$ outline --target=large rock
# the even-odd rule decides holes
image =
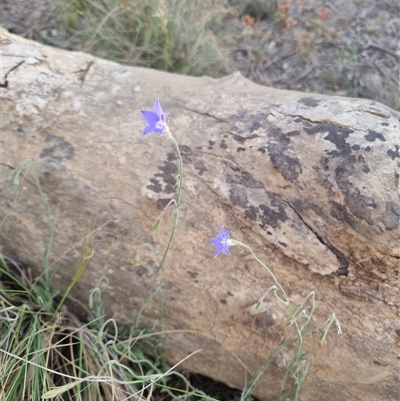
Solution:
[[[165,330],[175,330],[166,336],[166,356],[172,363],[201,348],[184,366],[240,388],[280,341],[284,333],[285,313],[273,297],[267,299],[272,308],[255,316],[249,308],[273,282],[242,248],[232,248],[232,255],[215,258],[210,240],[222,225],[233,230],[233,237],[252,246],[259,257],[270,265],[295,303],[315,288],[318,297],[314,323],[321,323],[328,314],[335,311],[343,325],[343,336],[331,335],[322,347],[316,334],[308,339],[310,370],[301,399],[338,401],[349,400],[398,400],[399,284],[398,278],[400,257],[399,202],[400,143],[398,113],[372,101],[289,92],[258,86],[236,74],[220,80],[187,77],[116,64],[79,53],[71,53],[30,42],[2,31],[3,63],[1,82],[2,143],[1,210],[3,252],[33,267],[35,273],[41,272],[44,249],[50,237],[47,222],[30,167],[24,167],[21,194],[13,196],[10,173],[26,159],[34,159],[56,229],[50,261],[58,267],[54,285],[65,289],[80,258],[88,231],[94,231],[94,256],[73,294],[84,302],[102,275],[110,280],[103,297],[108,313],[121,323],[131,323],[148,292],[153,278],[152,264],[144,253],[139,268],[131,267],[138,247],[146,242],[161,250],[169,235],[171,213],[165,218],[160,232],[153,232],[149,229],[172,194],[178,164],[171,141],[155,136],[142,137],[143,122],[139,112],[160,98],[164,110],[172,113],[168,125],[180,144],[184,160],[184,197],[176,237],[160,279],[167,291],[160,291],[150,303],[141,321],[145,326],[160,317],[161,303],[165,299]],[[288,356],[283,352],[263,376],[256,392],[264,400],[277,394]]]

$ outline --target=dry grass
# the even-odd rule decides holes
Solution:
[[[69,47],[74,46],[80,50],[121,63],[198,76],[203,75],[221,76],[231,70],[226,52],[219,47],[216,36],[209,27],[222,5],[222,0],[156,0],[152,1],[142,0],[57,0],[56,25],[63,42]]]
[[[83,324],[73,313],[63,306],[60,314],[45,310],[32,289],[35,284],[29,280],[15,261],[0,256],[0,312],[2,317],[0,324],[0,400],[5,401],[25,400],[40,401],[48,399],[62,401],[114,401],[147,399],[152,400],[162,394],[166,400],[179,399],[184,394],[187,399],[213,399],[196,391],[183,376],[165,365],[161,358],[151,358],[142,354],[143,342],[162,335],[156,335],[142,331],[132,332],[119,328],[113,320],[104,320],[101,304],[101,287],[97,287],[92,291],[90,299],[93,310],[88,312],[91,316],[89,324]],[[184,383],[184,391],[169,386],[170,381]]]

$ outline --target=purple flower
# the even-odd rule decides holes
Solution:
[[[148,125],[143,130],[143,136],[153,132],[159,135],[161,135],[168,132],[168,127],[166,121],[170,113],[164,113],[162,109],[158,98],[154,104],[152,111],[148,110],[141,110],[141,113]]]
[[[215,257],[220,253],[222,252],[228,255],[230,254],[228,247],[231,246],[235,245],[234,241],[229,238],[231,233],[231,231],[224,231],[223,227],[221,227],[219,231],[219,235],[211,240],[211,242],[216,248],[215,253]]]

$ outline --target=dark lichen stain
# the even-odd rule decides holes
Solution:
[[[214,146],[215,145],[215,141],[208,140],[210,141],[208,141],[209,145],[210,146]]]
[[[51,157],[46,157],[42,165],[42,169],[44,173],[50,173],[55,171],[56,170],[61,171],[59,170],[64,170],[65,168],[61,163],[62,159],[63,158],[58,156],[55,156]]]
[[[197,278],[199,273],[195,271],[189,271],[191,270],[187,271],[187,274],[191,277],[189,278],[195,279]]]
[[[355,155],[351,155],[346,159],[346,163],[349,164],[355,164],[357,161],[357,159]]]
[[[206,166],[204,164],[201,160],[196,160],[194,164],[195,169],[197,170],[200,176],[204,174],[207,170]]]
[[[365,221],[370,225],[374,225],[374,222],[371,216],[371,209],[375,209],[378,207],[374,199],[370,197],[367,197],[361,194],[358,188],[355,188],[351,181],[351,177],[356,174],[355,168],[350,165],[344,166],[338,166],[335,170],[335,178],[338,185],[346,197],[345,202],[353,215]]]
[[[370,145],[369,147],[368,145],[365,149],[365,151],[369,152],[371,149]]]
[[[181,154],[192,154],[192,151],[190,147],[186,145],[181,145],[179,146]]]
[[[227,149],[227,146],[225,140],[222,140],[220,146],[221,149]]]
[[[238,147],[236,151],[239,152],[247,151],[246,150],[246,148],[242,147]]]
[[[343,149],[344,145],[350,146],[344,141],[350,134],[354,132],[353,130],[344,127],[340,127],[336,125],[330,124],[319,124],[310,128],[304,128],[305,132],[309,135],[313,135],[319,133],[329,133],[324,139],[329,141],[336,145],[337,149]]]
[[[142,265],[140,265],[135,269],[135,273],[139,276],[142,277],[144,275],[148,273],[148,268]]]
[[[275,211],[265,205],[260,205],[259,208],[261,209],[263,213],[259,215],[260,218],[262,223],[261,227],[269,226],[273,228],[277,228],[279,226],[279,222],[285,222],[288,218],[288,217],[282,205],[275,205],[278,209],[278,211]]]
[[[390,149],[386,152],[389,157],[393,160],[397,158],[400,158],[399,147],[399,145],[395,145],[395,150]]]
[[[184,145],[180,145],[179,147],[183,162],[186,163],[191,163],[192,161],[193,152],[191,148],[188,146]]]
[[[157,193],[163,192],[168,193],[173,193],[176,182],[176,177],[178,173],[178,169],[175,163],[172,162],[173,156],[170,152],[167,157],[168,161],[164,162],[164,165],[158,168],[162,171],[154,175],[154,178],[150,179],[151,185],[147,186],[147,188]],[[160,181],[164,183],[165,187],[163,187]]]
[[[319,216],[323,219],[326,220],[326,213],[325,208],[321,208],[321,207],[313,203],[303,199],[299,198],[292,201],[292,206],[295,211],[300,215],[306,210],[312,210],[315,214]],[[325,242],[321,240],[321,242],[325,243]]]
[[[285,133],[283,133],[281,129],[277,127],[270,127],[268,130],[268,137],[273,138],[274,142],[286,147],[290,144],[291,140],[291,135],[289,135]],[[292,131],[295,132],[299,132],[297,131]]]
[[[362,171],[367,174],[370,172],[370,168],[367,166],[363,166]]]
[[[334,144],[337,150],[326,152],[332,157],[336,157],[340,155],[346,155],[351,153],[351,149],[349,144],[346,141],[350,134],[354,132],[353,130],[346,128],[337,126],[332,124],[321,124],[309,129],[305,128],[305,132],[309,135],[319,133],[329,133],[323,139]]]
[[[391,231],[394,230],[398,228],[400,223],[399,217],[400,213],[400,205],[397,205],[391,202],[387,202],[386,205],[386,212],[382,219],[382,221],[387,231]]]
[[[225,304],[227,304],[227,300],[222,298],[221,300],[220,298],[220,303]]]
[[[302,171],[299,159],[285,154],[289,147],[291,140],[291,136],[295,136],[300,134],[299,131],[292,131],[288,133],[283,133],[278,127],[271,127],[268,131],[268,136],[272,139],[267,146],[269,157],[275,169],[280,172],[284,179],[288,181],[293,181],[297,180]]]
[[[297,180],[302,171],[300,162],[298,158],[288,156],[283,153],[285,150],[283,146],[271,142],[268,146],[268,152],[272,163],[275,169],[280,172],[280,173],[285,180],[293,182]]]
[[[329,180],[328,178],[325,178],[322,183],[323,187],[328,188],[326,189],[330,189],[334,186],[333,185]]]
[[[165,198],[161,198],[163,199],[159,199],[156,201],[156,205],[159,210],[164,210],[164,209],[171,200],[172,199]]]
[[[383,126],[389,126],[389,123],[384,122],[380,124]]]
[[[395,332],[397,335],[398,336],[400,337],[400,329],[396,329]]]
[[[173,189],[176,184],[176,177],[178,173],[178,171],[177,166],[173,163],[166,162],[163,167],[160,168],[162,172],[160,173],[155,174],[156,177],[161,177],[166,185],[164,189],[164,192],[168,193],[172,193]]]
[[[52,157],[56,160],[61,161],[63,157],[55,155],[57,148],[56,146],[51,146],[53,147],[44,148],[40,154],[40,158],[45,158]]]
[[[249,218],[254,221],[257,219],[257,216],[259,212],[259,208],[254,206],[250,206],[245,212],[245,215]]]
[[[52,143],[53,145],[43,149],[40,155],[40,158],[52,158],[54,162],[61,161],[65,159],[70,160],[75,157],[75,150],[72,144],[63,138],[47,131],[44,131],[40,134],[45,136],[45,143]]]
[[[274,315],[270,314],[266,314],[264,320],[265,318],[265,323],[267,326],[271,326],[277,323],[278,320],[277,319]]]
[[[238,205],[244,208],[248,200],[246,192],[246,190],[244,187],[232,186],[232,187],[229,192],[229,197],[232,203],[236,205]]]
[[[251,133],[258,130],[262,127],[260,123],[258,122],[254,122],[251,127],[250,130]]]
[[[355,188],[354,190],[346,195],[347,204],[352,214],[358,218],[363,220],[373,227],[374,221],[371,214],[372,210],[378,209],[378,205],[373,198],[364,196],[360,193],[359,189]]]
[[[378,366],[387,366],[387,364],[386,363],[382,363],[378,361],[374,360],[376,361],[373,361],[373,365],[374,364]]]
[[[167,156],[167,160],[170,161],[174,161],[178,159],[177,155],[174,153],[168,153]]]
[[[282,204],[277,198],[275,194],[270,193],[269,197],[271,200],[271,208],[263,204],[256,206],[252,205],[246,208],[245,212],[245,216],[246,216],[253,221],[261,221],[260,227],[264,228],[267,226],[274,228],[278,227],[280,222],[287,221],[288,217]],[[272,235],[272,233],[267,230],[267,234]]]
[[[234,125],[232,129],[235,135],[246,135],[262,128],[263,126],[262,122],[266,120],[267,114],[265,113],[251,114],[247,111],[243,111],[233,115],[229,119],[239,123]],[[245,140],[250,138],[244,138]]]
[[[385,142],[386,140],[383,135],[372,130],[369,130],[367,135],[365,135],[365,139],[370,142],[374,142],[377,138],[378,139],[382,141]]]
[[[237,184],[242,185],[247,188],[264,188],[264,186],[262,182],[254,179],[252,175],[245,170],[239,166],[229,165],[230,169],[232,170],[234,174],[228,174],[226,177],[226,182],[230,184]]]
[[[233,138],[235,141],[241,144],[243,144],[246,140],[246,138],[244,137],[242,137],[235,135],[234,134]]]
[[[358,162],[361,163],[365,163],[365,158],[361,155],[359,155],[357,159]]]
[[[329,170],[329,165],[330,159],[327,157],[322,157],[320,160],[321,165],[322,165],[324,170],[326,171]]]
[[[160,193],[162,191],[162,187],[158,180],[153,178],[151,178],[150,181],[152,184],[153,185],[148,185],[147,188],[157,193]]]
[[[345,206],[334,201],[328,201],[331,206],[330,215],[337,220],[346,222],[348,225],[354,229],[356,229],[356,223],[354,218],[350,215]]]
[[[356,145],[351,146],[351,149],[355,151],[356,151],[360,150],[360,146],[358,144],[354,144]]]
[[[308,107],[312,107],[313,108],[318,106],[320,102],[321,101],[314,98],[310,97],[304,97],[306,98],[302,98],[297,102],[304,105]]]

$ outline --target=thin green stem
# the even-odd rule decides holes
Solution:
[[[282,293],[284,295],[284,299],[283,303],[286,305],[291,312],[292,308],[292,307],[289,299],[285,291],[274,274],[269,267],[264,264],[255,254],[251,247],[245,244],[235,240],[232,241],[236,244],[243,247],[249,251],[258,264],[264,268],[265,268],[272,278],[275,284]]]
[[[183,161],[178,144],[172,134],[168,131],[166,135],[172,142],[177,153],[179,162],[177,181],[176,185],[177,191],[177,199],[170,202],[166,207],[167,209],[172,203],[174,207],[173,227],[172,227],[168,242],[161,259],[158,263],[158,267],[153,278],[151,288],[151,295],[147,299],[142,307],[137,314],[135,320],[135,325],[138,325],[142,314],[145,309],[147,305],[153,297],[156,294],[157,290],[153,292],[153,288],[155,284],[159,274],[162,270],[164,266],[165,261],[173,240],[175,232],[178,222],[179,212],[179,208],[182,202],[183,169]],[[155,226],[159,225],[166,212],[165,208],[161,215],[157,220]]]
[[[178,190],[177,209],[180,205],[182,200],[182,191],[181,191],[183,183],[183,160],[180,151],[179,146],[172,134],[169,134],[169,137],[172,141],[178,155],[179,163],[179,179],[178,177],[179,182],[178,184],[179,192]]]
[[[292,321],[297,333],[295,344],[295,348],[293,360],[289,366],[283,379],[281,387],[281,395],[284,391],[287,380],[290,373],[295,382],[295,392],[293,400],[294,401],[298,400],[299,395],[305,376],[300,370],[299,362],[301,362],[303,355],[303,346],[304,338],[302,332],[309,321],[311,317],[309,317],[306,322],[300,328],[297,321],[294,317]],[[286,292],[270,268],[257,257],[251,247],[245,244],[235,240],[231,241],[236,245],[241,246],[248,250],[258,264],[266,270],[272,278],[277,288],[283,295],[283,299],[275,292],[276,297],[288,308],[290,315],[295,309],[292,305]],[[314,293],[311,294],[313,307],[312,312],[315,310],[314,298]]]
[[[168,243],[164,252],[163,256],[159,265],[159,270],[163,267],[165,260],[171,246],[175,231],[178,221],[178,210],[182,202],[182,195],[183,173],[183,162],[179,147],[175,139],[169,131],[168,133],[168,138],[172,140],[172,141],[177,153],[179,162],[179,174],[177,178],[177,200],[175,205],[174,203],[174,214],[173,225],[169,239]]]

